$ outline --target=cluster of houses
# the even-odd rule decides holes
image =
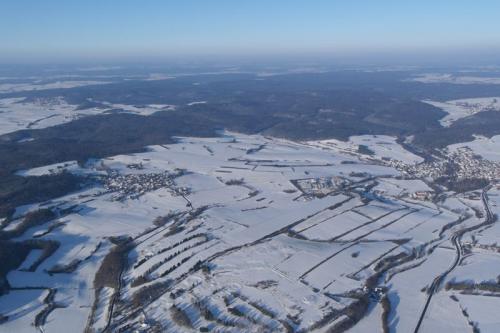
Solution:
[[[417,200],[424,201],[428,201],[432,200],[435,194],[433,191],[414,191],[410,196],[412,199]]]
[[[475,103],[468,101],[456,101],[455,105],[462,107],[467,109],[469,115],[475,114],[479,112],[491,110],[498,110],[499,108],[498,101],[496,98],[492,99],[490,103],[480,103],[482,102]]]
[[[189,189],[182,187],[176,187],[174,180],[179,174],[165,171],[160,173],[144,173],[124,174],[120,174],[116,172],[112,172],[105,177],[103,182],[105,190],[111,192],[116,192],[115,200],[122,200],[128,198],[135,199],[148,192],[163,188],[167,188],[174,195],[185,195],[189,193]]]
[[[301,179],[292,181],[293,184],[303,193],[310,196],[322,197],[327,195],[337,190],[342,188],[350,183],[347,179],[340,177],[335,176],[333,177],[309,178],[305,179]]]
[[[487,160],[475,155],[471,149],[467,147],[463,147],[447,154],[446,158],[413,165],[405,164],[401,162],[394,166],[399,170],[409,176],[417,178],[426,178],[435,179],[444,176],[451,176],[451,172],[457,179],[463,179],[480,178],[495,181],[500,179],[500,163]]]

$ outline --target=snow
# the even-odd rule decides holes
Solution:
[[[170,309],[174,304],[188,316],[194,331],[208,325],[215,325],[215,331],[225,331],[224,322],[235,324],[241,332],[257,326],[264,330],[284,331],[284,322],[306,332],[330,316],[329,325],[346,318],[331,316],[355,301],[351,293],[365,294],[367,280],[381,268],[380,263],[399,255],[415,253],[419,256],[390,269],[380,277],[379,286],[385,286],[393,308],[389,318],[393,331],[413,331],[427,296],[422,290],[452,265],[457,252],[449,237],[459,229],[482,223],[482,219],[472,216],[459,225],[452,224],[475,206],[481,209],[482,201],[449,192],[445,201],[411,200],[412,192],[433,190],[420,179],[401,179],[400,172],[379,162],[390,150],[376,148],[379,138],[372,137],[343,146],[339,143],[295,142],[267,137],[226,132],[224,136],[215,138],[179,138],[175,144],[149,146],[144,153],[121,155],[89,161],[81,166],[72,161],[23,171],[22,175],[42,175],[63,169],[73,173],[94,175],[103,179],[115,173],[121,176],[173,175],[180,169],[186,170],[160,187],[119,198],[111,189],[99,184],[53,200],[42,206],[54,209],[75,208],[66,214],[27,231],[19,240],[29,239],[34,235],[61,242],[59,249],[42,263],[35,273],[23,271],[41,253],[33,250],[20,268],[7,274],[9,282],[14,288],[41,287],[57,289],[55,301],[65,304],[50,314],[44,328],[45,332],[59,332],[70,322],[83,328],[87,325],[95,296],[94,277],[103,259],[113,246],[109,239],[113,236],[133,237],[135,246],[128,255],[129,264],[123,274],[120,298],[127,303],[144,288],[171,281],[170,287],[153,295],[151,303],[145,302],[141,313],[123,309],[123,324],[137,328],[159,323],[169,332],[190,330],[173,321]],[[445,281],[466,279],[480,281],[495,279],[499,275],[497,254],[478,246],[495,243],[499,230],[496,224],[489,229],[475,233],[478,245],[449,275]],[[447,291],[441,286],[431,304],[423,325],[423,331],[445,330],[446,321],[453,321],[453,330],[461,331],[469,327],[460,310],[460,304],[448,298],[455,291]],[[25,311],[26,315],[12,318],[3,327],[32,331],[31,323],[41,307],[42,291],[25,294],[23,303],[9,308],[9,295],[0,297],[0,314]],[[318,184],[317,179],[336,177],[351,185],[342,188],[330,183],[325,196],[303,195],[294,184],[300,179]],[[370,297],[370,310],[354,330],[359,332],[372,324],[375,330],[381,329],[381,307]],[[92,327],[99,328],[106,326],[109,296],[116,290],[102,289]],[[391,138],[383,138],[406,161],[418,162]],[[488,193],[491,209],[498,213],[500,189],[493,187]],[[375,157],[361,156],[354,151],[361,142],[377,151]],[[73,273],[47,275],[53,267],[62,267],[79,262]],[[206,319],[200,306],[202,301],[207,303],[216,321]],[[18,216],[41,205],[36,204],[18,208]],[[163,226],[152,224],[159,217],[165,217]],[[485,318],[485,327],[495,327],[491,319]],[[350,173],[359,170],[367,174],[361,177]],[[14,228],[19,219],[6,228]],[[317,331],[327,330],[327,325]]]
[[[385,195],[393,197],[401,197],[405,196],[407,197],[412,194],[419,191],[426,192],[433,192],[433,189],[429,187],[426,183],[421,180],[417,179],[401,179],[388,178],[384,179],[381,179],[379,183],[374,189],[378,191]]]
[[[382,325],[382,311],[383,313],[382,307],[380,303],[376,303],[375,306],[371,307],[368,314],[360,320],[361,321],[347,332],[354,333],[358,333],[377,332],[381,331]]]
[[[486,251],[482,251],[478,249],[471,255],[466,257],[453,273],[449,275],[447,281],[464,282],[478,283],[485,282],[496,282],[499,275],[500,277],[500,258],[497,253]]]
[[[361,215],[354,212],[347,212],[344,213],[317,225],[301,233],[301,234],[309,239],[320,240],[327,240],[335,238],[352,229],[359,228],[365,223],[369,221],[369,219]]]
[[[428,311],[428,315],[423,322],[421,328],[421,332],[449,332],[466,333],[471,332],[471,328],[468,323],[467,319],[463,314],[459,303],[451,299],[447,293],[440,293],[435,295]]]
[[[470,295],[456,295],[461,305],[468,312],[470,321],[477,323],[478,327],[482,333],[495,333],[500,331],[500,319],[498,315],[498,310],[500,307],[500,297],[489,297]]]
[[[389,293],[391,304],[394,307],[393,316],[389,319],[394,322],[394,327],[396,332],[412,332],[415,328],[426,299],[426,293],[421,291],[422,288],[430,285],[434,277],[447,269],[454,256],[454,251],[438,249],[430,258],[417,268],[400,273],[394,276],[388,283],[392,290],[397,290],[397,293]]]
[[[68,171],[73,173],[77,173],[80,168],[77,161],[68,161],[66,162],[58,163],[30,169],[31,170],[23,170],[16,172],[16,174],[22,176],[26,177],[31,176],[40,176],[53,174],[60,173],[64,171]]]
[[[99,301],[97,305],[95,319],[93,324],[93,328],[98,331],[102,330],[106,327],[108,319],[108,309],[111,302],[112,296],[115,291],[114,288],[107,287],[103,287],[99,292],[99,296],[98,297]]]
[[[359,145],[365,145],[375,154],[368,157],[381,159],[385,158],[397,160],[412,164],[413,163],[420,163],[424,159],[406,150],[396,142],[397,138],[395,137],[383,135],[363,135],[361,136],[351,136],[347,142],[333,139],[309,142],[309,144],[323,148],[331,148],[353,154],[357,153]],[[364,159],[369,158],[364,156]]]
[[[58,81],[50,83],[6,83],[0,84],[0,93],[9,93],[27,91],[33,91],[53,89],[65,89],[86,86],[92,85],[96,85],[109,84],[110,82],[99,81],[81,80],[73,80],[75,81],[68,80],[63,81]]]
[[[61,98],[56,98],[48,100],[39,100],[32,102],[25,101],[24,98],[5,98],[0,100],[0,134],[3,134],[26,128],[42,128],[56,125],[61,123],[68,122],[84,114],[96,114],[96,110],[90,110],[75,112],[76,106],[69,104]]]
[[[489,97],[485,98],[477,98],[454,100],[444,102],[440,102],[427,100],[423,102],[439,108],[448,113],[444,118],[440,119],[440,123],[445,127],[449,127],[451,124],[459,119],[470,116],[483,111],[500,111],[500,97]]]
[[[154,104],[139,106],[101,102],[106,107],[96,107],[84,109],[79,109],[77,105],[69,104],[61,97],[38,99],[30,101],[22,97],[16,98],[0,98],[0,135],[23,129],[37,129],[44,128],[70,122],[85,116],[102,114],[114,109],[120,109],[124,112],[137,114],[147,116],[160,111],[167,111],[174,110],[176,106],[164,104]],[[27,142],[33,139],[29,137],[21,139],[21,142]]]
[[[205,104],[208,102],[206,101],[193,101],[195,102],[191,102],[186,105],[190,106],[199,105]]]
[[[115,109],[122,110],[128,113],[138,114],[141,115],[148,116],[160,111],[170,111],[175,109],[175,105],[163,104],[159,104],[137,105],[131,105],[115,103],[110,103],[105,101],[100,103],[107,106],[110,110]]]
[[[458,149],[466,147],[472,150],[474,154],[478,155],[485,159],[495,162],[500,162],[500,134],[489,138],[482,136],[476,136],[474,140],[469,142],[459,143],[447,146],[448,151],[455,151]]]
[[[24,262],[23,262],[19,268],[21,270],[26,270],[39,258],[42,253],[42,250],[40,250],[34,249],[36,250],[31,250]]]
[[[32,324],[33,323],[37,312],[41,310],[44,306],[43,301],[48,292],[42,289],[38,289],[34,290],[19,290],[13,291],[1,297],[0,308],[0,314],[10,317],[10,320],[5,323],[1,324],[0,329],[1,332],[32,333],[36,331]]]
[[[351,246],[345,246],[339,249],[335,249],[332,254],[322,260],[323,264],[309,272],[304,279],[308,284],[317,288],[322,289],[332,294],[341,294],[354,289],[363,287],[362,279],[357,279],[354,275],[382,255],[395,246],[395,244],[388,242],[372,242],[374,243],[358,244]],[[311,264],[320,262],[307,261]]]
[[[424,83],[439,83],[462,84],[500,84],[500,77],[485,77],[475,76],[459,75],[449,74],[429,73],[421,74],[408,80],[412,81]]]

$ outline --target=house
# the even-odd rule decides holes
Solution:
[[[434,195],[435,194],[431,191],[415,191],[411,196],[411,198],[418,200],[422,200],[423,201],[427,200],[431,200]]]

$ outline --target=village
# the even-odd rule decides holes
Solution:
[[[189,189],[185,187],[176,187],[174,179],[184,174],[184,171],[180,170],[173,172],[166,171],[158,173],[119,174],[116,170],[111,170],[103,179],[104,189],[109,192],[116,192],[115,196],[115,200],[136,199],[146,193],[162,188],[168,188],[172,195],[177,196],[187,195],[189,193]]]
[[[352,182],[347,179],[341,177],[335,176],[331,177],[311,178],[294,180],[290,181],[308,198],[317,197],[323,197],[341,189]]]
[[[417,164],[410,164],[397,160],[392,160],[386,161],[386,164],[397,169],[407,176],[412,177],[433,180],[443,176],[452,176],[458,179],[484,179],[490,181],[497,181],[500,177],[500,163],[484,159],[473,153],[473,151],[467,147],[463,147],[451,152],[443,151],[443,157],[435,157],[434,160]]]

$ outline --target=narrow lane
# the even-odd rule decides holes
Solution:
[[[434,279],[431,285],[428,290],[428,296],[425,304],[416,326],[414,333],[418,333],[426,314],[428,308],[432,299],[432,296],[435,294],[446,277],[446,276],[456,268],[460,262],[462,255],[462,250],[461,239],[464,234],[478,229],[495,222],[493,214],[492,214],[488,205],[488,200],[487,193],[488,187],[482,190],[481,199],[486,213],[486,217],[484,222],[474,226],[461,230],[457,231],[452,235],[451,240],[454,245],[456,250],[456,254],[455,259],[453,263],[448,270],[443,273]]]

